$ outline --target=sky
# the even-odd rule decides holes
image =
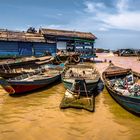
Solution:
[[[46,28],[63,29],[76,31],[91,32],[99,39],[96,40],[95,47],[98,48],[102,48],[115,50],[121,48],[133,48],[140,49],[140,43],[138,42],[140,39],[140,0],[0,0],[0,28],[3,29],[26,31],[30,27],[35,27],[37,30],[41,27]]]

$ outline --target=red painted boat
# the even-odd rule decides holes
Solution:
[[[20,76],[6,80],[2,79],[0,81],[2,86],[5,90],[6,91],[10,94],[15,94],[24,93],[32,91],[36,91],[35,90],[46,86],[61,79],[61,73],[62,69],[60,68],[61,69],[52,68],[48,68],[46,69],[40,70],[40,72],[36,74],[24,74]]]

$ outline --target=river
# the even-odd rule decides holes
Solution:
[[[105,88],[96,96],[95,101],[95,112],[92,113],[85,110],[68,109],[64,110],[60,110],[59,106],[65,91],[62,83],[58,83],[53,86],[50,86],[45,89],[31,94],[27,94],[20,96],[12,97],[7,94],[1,87],[0,90],[0,140],[62,140],[122,140],[140,140],[140,118],[130,113],[124,109],[113,100],[110,96]],[[97,63],[96,66],[98,70],[105,68],[108,64]],[[116,56],[116,60],[113,56],[106,59],[111,60],[115,62],[115,63],[120,62]],[[104,57],[98,57],[97,60],[104,60]],[[130,61],[133,63],[133,57]],[[140,62],[135,62],[139,65],[140,65]],[[121,59],[121,64],[123,64],[122,61]],[[138,69],[135,70],[138,71]]]

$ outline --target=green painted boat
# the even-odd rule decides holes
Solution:
[[[75,65],[67,65],[64,70],[62,74],[62,81],[64,85],[65,88],[71,90],[72,90],[73,84],[77,79],[81,80],[79,79],[84,79],[86,84],[87,92],[92,91],[97,88],[98,83],[100,79],[99,73],[98,72],[93,66],[86,64],[79,64]],[[80,88],[82,90],[79,92],[84,92],[83,90],[84,86],[83,88],[82,84]]]

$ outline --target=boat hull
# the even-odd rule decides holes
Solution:
[[[3,86],[3,87],[5,90],[6,91],[10,94],[16,94],[25,93],[37,90],[37,89],[42,88],[50,84],[60,80],[61,79],[61,75],[57,75],[57,76],[49,78],[44,80],[40,80],[32,82],[33,81],[25,82],[27,81],[23,82],[9,82],[7,86]]]
[[[96,89],[98,84],[99,80],[98,81],[91,83],[93,82],[87,83],[86,82],[86,87],[88,91],[92,91]],[[71,90],[71,89],[73,85],[73,83],[71,82],[65,81],[67,80],[62,79],[63,83],[65,88]]]
[[[135,114],[136,114],[140,115],[140,97],[139,99],[135,98],[128,97],[120,95],[116,93],[114,92],[116,91],[111,90],[107,85],[106,87],[109,93],[113,98],[116,102],[117,102],[123,107],[127,110]]]

